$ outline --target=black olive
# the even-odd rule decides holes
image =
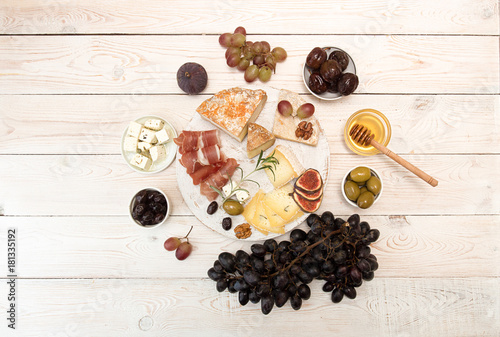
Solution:
[[[341,68],[342,71],[344,71],[347,67],[349,63],[349,59],[348,55],[344,52],[339,50],[336,50],[331,53],[328,58],[330,60],[336,60],[339,64]]]
[[[189,62],[182,65],[179,69],[177,73],[177,81],[180,88],[185,92],[189,94],[198,94],[206,88],[208,77],[206,71],[203,66],[197,63]]]
[[[325,92],[326,92],[327,88],[327,81],[326,83],[322,77],[321,77],[319,73],[312,73],[309,78],[309,81],[308,85],[310,90],[317,94],[321,94]]]
[[[338,92],[343,95],[349,95],[355,91],[359,83],[359,79],[358,79],[357,75],[350,73],[346,73],[344,74],[343,74],[339,81],[337,85]]]
[[[222,228],[227,231],[228,230],[230,230],[232,226],[232,219],[229,217],[225,217],[222,222]]]
[[[214,214],[217,210],[218,209],[218,205],[216,201],[212,201],[207,208],[207,213],[210,215]]]
[[[323,63],[327,59],[327,55],[326,51],[319,47],[315,47],[308,55],[306,59],[306,65],[313,69],[317,69],[320,68]]]

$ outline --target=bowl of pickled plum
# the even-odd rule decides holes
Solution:
[[[337,47],[315,47],[308,53],[303,69],[303,80],[305,85],[311,93],[319,99],[328,100],[336,100],[351,94],[357,89],[359,82],[356,72],[356,68],[353,59],[348,53]]]
[[[162,225],[168,217],[170,213],[170,206],[169,201],[165,193],[158,189],[153,187],[148,187],[136,193],[132,199],[129,206],[129,214],[134,223],[144,228],[153,228]]]

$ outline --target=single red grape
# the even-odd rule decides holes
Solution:
[[[170,237],[170,238],[166,240],[164,244],[164,248],[168,251],[173,251],[177,249],[181,243],[180,239],[175,237]]]
[[[175,253],[177,259],[179,260],[183,260],[187,258],[190,254],[192,250],[192,245],[188,242],[182,242],[178,247]]]

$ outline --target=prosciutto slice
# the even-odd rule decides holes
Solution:
[[[185,167],[188,174],[193,174],[197,169],[201,168],[196,164],[207,165],[213,165],[223,160],[218,145],[211,145],[213,146],[204,147],[196,151],[192,151],[182,154],[180,161],[181,165]]]
[[[198,185],[203,181],[209,177],[211,175],[216,172],[221,168],[224,163],[225,162],[220,162],[214,165],[207,165],[203,166],[190,175],[193,181],[193,185]]]
[[[229,177],[231,177],[236,169],[239,165],[235,159],[229,158],[220,169],[216,172],[212,174],[204,181],[200,185],[200,193],[205,196],[206,196],[209,201],[213,201],[218,197],[218,193],[213,190],[209,186],[213,186],[220,189],[229,181]]]
[[[200,149],[206,147],[214,145],[220,145],[220,141],[219,137],[218,130],[214,129],[215,130],[201,131],[182,131],[178,137],[174,139],[175,144],[179,145],[179,153],[182,154]]]

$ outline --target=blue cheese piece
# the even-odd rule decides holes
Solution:
[[[139,141],[137,147],[141,152],[146,152],[150,150],[152,146],[150,143]]]
[[[151,147],[150,152],[149,150],[152,159],[154,163],[155,162],[160,161],[166,158],[166,150],[164,146],[160,145],[161,146],[155,146]]]
[[[138,139],[134,137],[130,136],[127,136],[124,141],[124,142],[123,146],[125,151],[130,152],[136,152],[138,147]]]
[[[229,181],[222,189],[222,191],[226,198],[227,198],[231,197],[231,190],[232,192],[234,188],[236,188],[237,183],[233,181]],[[235,191],[232,195],[234,195],[238,201],[242,203],[248,200],[250,196],[248,192],[241,190]]]
[[[161,129],[160,131],[156,132],[156,136],[157,138],[158,144],[164,144],[170,140],[170,138],[166,129]]]
[[[164,125],[164,122],[158,119],[149,119],[144,123],[144,127],[155,131],[158,131],[162,129]]]
[[[136,122],[132,121],[133,122],[130,122],[127,132],[127,135],[132,137],[139,138],[140,135],[143,128],[144,127],[140,124]]]
[[[222,191],[224,194],[226,198],[230,197],[229,193],[230,194],[235,185],[233,181],[231,179],[222,189]]]
[[[140,141],[146,142],[152,144],[154,144],[157,140],[156,136],[156,132],[152,130],[150,130],[146,128],[142,128],[139,138]]]
[[[237,201],[238,200],[241,204],[249,199],[249,193],[245,191],[241,190],[240,190],[235,193]]]
[[[151,159],[147,157],[140,154],[136,154],[132,159],[130,162],[132,165],[137,167],[141,169],[146,171],[150,168],[152,163]]]

